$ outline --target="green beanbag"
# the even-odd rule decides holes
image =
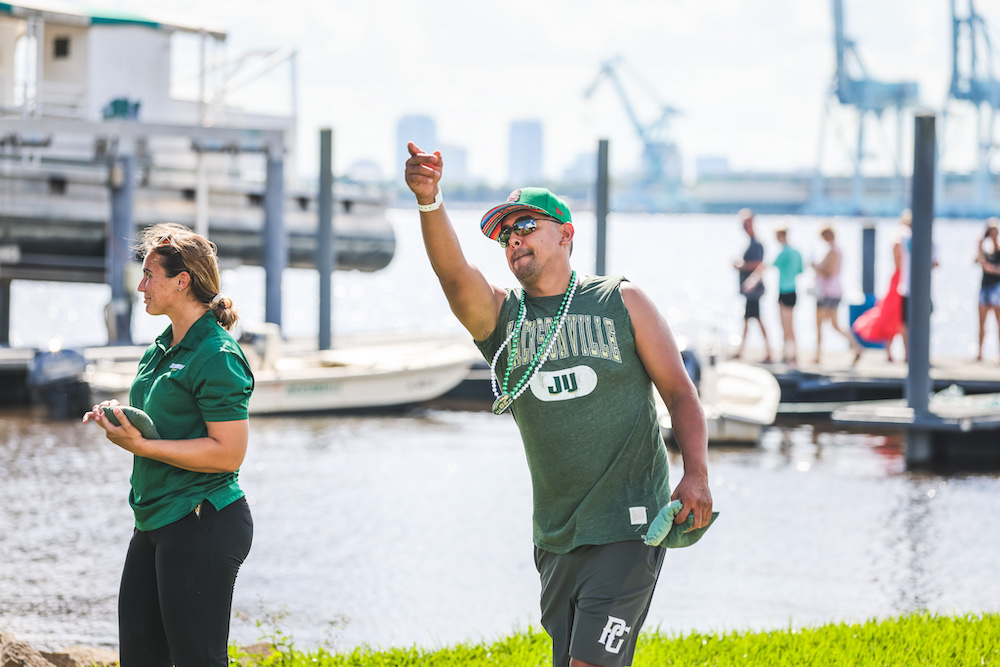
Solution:
[[[159,435],[155,425],[147,413],[140,409],[130,406],[120,405],[115,407],[120,408],[130,423],[138,429],[145,438],[150,439],[159,439]],[[121,426],[120,422],[113,412],[113,407],[105,407],[103,411],[113,425],[117,426]]]
[[[650,524],[647,534],[643,536],[643,540],[647,545],[674,548],[686,547],[696,543],[714,522],[720,513],[714,511],[707,526],[691,531],[694,524],[694,516],[691,512],[683,524],[675,524],[674,519],[682,508],[682,501],[677,499],[662,508]]]

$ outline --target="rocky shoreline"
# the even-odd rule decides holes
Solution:
[[[81,646],[72,646],[60,651],[49,652],[37,650],[24,641],[18,639],[13,633],[0,631],[0,667],[114,667],[118,665],[119,657],[116,650]],[[248,656],[265,657],[275,651],[271,644],[265,642],[242,647],[241,652]]]
[[[78,646],[69,647],[61,651],[49,652],[37,650],[24,641],[18,639],[13,633],[0,631],[0,667],[110,667],[118,664],[118,652],[108,649]]]

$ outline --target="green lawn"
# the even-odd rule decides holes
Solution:
[[[1000,614],[973,614],[957,617],[915,613],[892,619],[855,624],[832,624],[814,628],[760,632],[734,632],[673,636],[655,631],[644,633],[636,653],[634,667],[698,666],[783,667],[818,666],[871,667],[966,667],[992,665],[1000,667]],[[348,653],[330,653],[322,649],[309,653],[297,651],[285,635],[280,635],[278,650],[265,658],[240,658],[234,648],[232,664],[297,667],[301,666],[344,667],[401,666],[456,667],[480,666],[499,667],[548,667],[550,660],[549,639],[543,631],[528,630],[489,644],[464,644],[436,650],[413,648],[378,650],[360,648]]]

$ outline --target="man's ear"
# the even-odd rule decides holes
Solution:
[[[572,244],[575,233],[575,229],[572,223],[565,223],[561,225],[561,235],[560,244]]]

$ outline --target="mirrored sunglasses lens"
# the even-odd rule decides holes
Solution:
[[[497,240],[504,249],[508,246],[511,234],[515,233],[520,236],[525,236],[531,233],[537,229],[537,222],[533,219],[524,219],[513,224],[512,226],[502,230],[498,235]]]

